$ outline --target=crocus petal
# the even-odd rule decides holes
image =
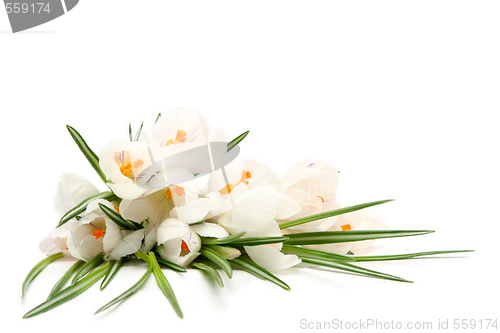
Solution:
[[[144,237],[144,229],[130,232],[126,230],[127,235],[119,242],[109,254],[108,256],[110,260],[117,260],[127,255],[137,252],[140,248],[142,244],[142,240]]]
[[[287,255],[283,254],[280,250],[272,246],[266,245],[259,245],[257,246],[244,246],[245,250],[252,260],[258,265],[270,271],[278,271],[282,270],[287,269],[302,262],[296,255]]]
[[[276,216],[277,210],[279,204],[276,189],[270,186],[262,186],[251,189],[241,197],[232,209],[222,215],[219,219],[219,223],[230,230],[231,233],[236,233],[242,231],[250,231],[260,229]]]
[[[54,203],[55,209],[58,215],[61,216],[81,202],[91,196],[99,194],[99,192],[95,186],[83,177],[70,173],[63,173],[61,176],[57,189],[56,195],[54,199]]]
[[[214,223],[210,223],[202,222],[202,223],[191,225],[191,229],[201,236],[204,237],[220,238],[224,237],[229,236],[229,233],[222,227],[221,226]]]
[[[154,126],[152,131],[152,135],[154,139],[160,146],[164,146],[168,144],[169,140],[175,140],[179,131],[185,131],[185,142],[206,142],[208,139],[208,131],[207,124],[203,117],[195,110],[184,108],[177,108],[163,115]]]
[[[205,216],[209,213],[210,207],[210,200],[205,198],[200,198],[196,200],[186,204],[186,205],[179,207],[174,207],[170,215],[172,217],[177,218],[182,221],[188,224],[195,223],[203,220]]]
[[[275,218],[277,220],[287,219],[288,218],[298,213],[302,210],[302,207],[291,198],[288,196],[282,193],[277,193],[277,196],[279,204]]]
[[[68,222],[62,226],[58,228],[54,228],[39,244],[39,248],[41,252],[47,255],[50,255],[55,253],[62,252],[67,250],[67,238],[69,235],[71,230],[72,222]]]

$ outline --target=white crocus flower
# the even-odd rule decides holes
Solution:
[[[144,235],[144,229],[134,231],[126,230],[122,230],[102,212],[98,205],[100,203],[112,208],[112,204],[105,200],[99,199],[89,203],[85,212],[82,216],[80,220],[72,225],[71,232],[68,238],[68,248],[72,256],[81,260],[88,261],[97,255],[102,252],[107,260],[116,260],[129,254],[134,253],[140,249]]]
[[[115,141],[104,148],[100,155],[99,163],[101,168],[107,179],[112,182],[107,184],[112,191],[119,197],[127,200],[131,200],[141,196],[147,191],[147,188],[141,187],[136,184],[137,178],[143,170],[150,166],[152,162],[149,153],[148,146],[143,142],[129,142],[123,143],[120,141]]]
[[[54,207],[59,217],[61,217],[71,209],[84,200],[91,196],[98,194],[99,192],[95,186],[87,180],[79,175],[68,173],[63,173],[57,187],[56,195],[54,199]],[[40,243],[39,247],[42,253],[49,255],[59,252],[67,251],[67,238],[70,232],[72,223],[76,222],[76,220],[72,219],[59,228],[54,228]]]
[[[190,263],[200,254],[199,251],[201,248],[201,240],[198,234],[185,223],[175,218],[168,218],[160,224],[157,230],[157,244],[162,247],[162,251],[160,252],[160,256],[165,259],[182,266],[186,266]]]
[[[272,186],[261,186],[252,188],[235,200],[234,207],[220,215],[216,221],[232,234],[242,232],[246,232],[243,238],[252,237],[276,237],[283,236],[275,217],[286,218],[297,213],[301,207],[284,194],[280,193]],[[293,255],[286,255],[281,252],[282,243],[253,246],[245,246],[246,252],[255,263],[266,269],[273,271],[277,271],[289,268],[301,262],[297,256]]]
[[[335,209],[336,192],[338,185],[338,171],[332,166],[324,162],[313,160],[307,160],[293,165],[281,178],[281,191],[290,197],[302,207],[301,211],[287,219],[279,222],[284,222],[319,213],[329,211]],[[289,229],[298,232],[306,232],[323,231],[327,230],[336,223],[336,217],[332,217],[310,222],[309,222]]]

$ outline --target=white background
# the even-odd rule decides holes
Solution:
[[[82,1],[65,16],[20,34],[11,34],[6,12],[0,9],[0,80],[2,201],[1,326],[29,333],[44,328],[60,332],[143,331],[187,332],[196,331],[301,331],[301,319],[309,322],[374,320],[407,322],[432,321],[436,330],[438,321],[449,320],[450,331],[455,319],[500,319],[498,315],[499,151],[498,123],[500,76],[500,3],[491,1],[168,1]],[[115,138],[126,138],[128,121],[136,127],[144,120],[149,127],[157,114],[179,106],[194,107],[213,125],[224,128],[231,138],[249,129],[250,133],[241,146],[246,157],[264,161],[279,174],[306,157],[332,162],[342,173],[338,199],[348,205],[388,198],[398,199],[376,209],[393,229],[432,229],[438,232],[422,237],[376,241],[371,253],[390,254],[432,250],[475,249],[475,253],[442,258],[364,264],[368,267],[407,278],[416,282],[407,284],[308,269],[294,269],[278,275],[292,287],[291,293],[239,271],[221,290],[195,270],[182,275],[166,271],[186,317],[179,320],[151,277],[141,291],[109,312],[93,317],[93,312],[137,281],[144,268],[127,266],[107,289],[99,293],[97,285],[73,301],[42,315],[22,321],[22,315],[45,299],[53,284],[73,262],[67,258],[48,267],[31,285],[24,300],[20,299],[22,281],[33,265],[43,258],[37,244],[58,221],[51,203],[61,171],[79,173],[105,189],[65,130],[66,123],[76,127],[96,152]]]

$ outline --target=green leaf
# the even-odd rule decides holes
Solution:
[[[168,300],[174,309],[177,315],[181,318],[183,318],[183,315],[177,300],[173,291],[168,281],[164,275],[156,259],[154,252],[150,251],[148,256],[141,252],[136,252],[136,256],[144,260],[152,266],[154,275],[158,285],[160,289]]]
[[[256,264],[247,257],[241,256],[240,257],[233,259],[230,261],[249,273],[262,279],[267,280],[277,285],[286,290],[290,290],[290,287],[284,282],[278,278],[268,271]]]
[[[308,216],[290,221],[280,224],[280,229],[283,229],[295,226],[314,221],[322,219],[340,215],[352,212],[363,209],[369,207],[386,203],[394,199],[390,199],[388,200],[384,200],[367,203],[361,204],[356,205],[330,211],[320,213]]]
[[[240,233],[220,238],[203,238],[202,241],[203,244],[212,245],[216,245],[227,244],[239,239],[240,238],[245,234],[246,234],[246,232],[242,232]]]
[[[73,274],[76,271],[86,262],[82,260],[78,260],[78,261],[74,263],[66,273],[58,280],[49,294],[47,298],[48,299],[49,299],[59,292],[63,287],[64,285],[69,279]]]
[[[218,253],[215,251],[207,247],[202,247],[200,251],[201,255],[205,257],[214,263],[222,269],[223,269],[229,278],[232,278],[232,269],[230,265],[227,260]]]
[[[157,117],[155,121],[155,125],[157,122],[161,117],[161,113],[158,113]]]
[[[72,281],[72,285],[74,285],[79,280],[90,272],[97,268],[100,265],[104,262],[104,258],[102,253],[100,253],[90,260],[84,264],[84,265],[78,272],[74,277]]]
[[[188,271],[183,267],[179,265],[167,260],[160,257],[156,257],[157,261],[160,266],[170,269],[177,272],[181,272],[183,273]]]
[[[335,254],[323,251],[305,248],[297,246],[290,245],[284,244],[281,251],[285,254],[289,254],[296,255],[301,257],[317,259],[321,259],[337,261],[355,261],[355,259],[351,257],[342,255]]]
[[[24,315],[23,318],[31,317],[36,315],[50,310],[76,297],[88,289],[94,284],[102,278],[106,273],[108,262],[104,266],[94,271],[83,278],[77,282],[77,283],[66,288],[57,293],[52,297],[31,310]]]
[[[474,250],[451,250],[449,251],[438,251],[422,252],[406,254],[391,255],[371,256],[352,256],[353,259],[357,262],[382,261],[408,259],[416,257],[433,255],[442,254],[459,253],[468,252],[474,252]]]
[[[352,231],[330,231],[292,234],[286,234],[289,239],[284,243],[290,245],[298,245],[321,244],[337,243],[357,241],[385,238],[400,237],[414,236],[426,234],[434,232],[435,231],[423,230],[356,230]]]
[[[99,206],[106,216],[108,217],[122,229],[127,230],[138,230],[142,228],[143,227],[139,224],[135,222],[128,220],[123,219],[123,217],[117,212],[113,209],[103,204],[99,203],[98,204]]]
[[[67,129],[74,140],[91,165],[105,184],[107,181],[106,177],[102,171],[99,165],[99,159],[95,153],[90,149],[81,135],[71,126],[67,125]]]
[[[249,131],[246,131],[234,139],[230,142],[228,143],[227,147],[227,151],[229,151],[235,147],[233,146],[235,146],[239,143],[248,135]]]
[[[233,246],[252,246],[268,244],[282,243],[287,241],[289,239],[288,236],[282,236],[278,237],[255,237],[243,238],[237,239],[233,241],[225,243],[225,244]]]
[[[51,263],[56,260],[64,257],[64,253],[60,252],[51,255],[43,259],[32,268],[26,277],[23,283],[22,288],[22,294],[21,298],[23,298],[27,290],[30,283],[34,280],[37,275],[41,272]]]
[[[136,135],[134,141],[138,141],[140,137],[144,122],[142,122],[137,132],[136,131]]]
[[[74,207],[67,212],[67,213],[62,216],[57,227],[57,228],[63,225],[71,219],[76,217],[80,214],[86,210],[88,203],[96,199],[104,199],[109,201],[113,201],[117,198],[112,192],[106,191],[93,196],[91,196],[84,200]]]
[[[231,247],[227,246],[213,245],[205,245],[203,246],[209,248],[212,250],[216,252],[224,258],[224,259],[229,260],[239,257],[241,253],[238,249]]]
[[[222,279],[219,273],[214,268],[202,263],[194,262],[192,262],[191,265],[204,272],[215,280],[215,281],[220,287],[224,287]]]
[[[129,137],[130,141],[133,141],[132,131],[131,124],[130,122],[129,125]]]
[[[396,281],[401,282],[406,282],[411,283],[413,282],[402,278],[395,276],[375,271],[367,269],[347,263],[343,263],[323,260],[318,259],[306,258],[301,258],[302,262],[310,264],[332,268],[351,272],[356,273],[367,276]]]
[[[114,278],[118,272],[122,267],[125,260],[125,257],[123,257],[118,260],[114,261],[116,260],[111,261],[111,263],[101,284],[100,289],[101,291],[105,289],[107,286]]]
[[[141,287],[150,275],[153,269],[153,267],[148,261],[148,268],[144,275],[130,288],[125,291],[125,292],[121,294],[105,305],[98,309],[95,313],[96,314],[103,311],[120,302],[131,296],[133,294]]]

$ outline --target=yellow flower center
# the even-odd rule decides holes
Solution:
[[[184,188],[177,185],[176,185],[173,190],[174,194],[176,194],[176,196],[181,197],[183,194],[184,196]],[[164,194],[167,200],[172,200],[173,198],[173,194],[171,189],[169,188],[168,187]]]
[[[123,163],[121,164],[120,168],[120,172],[126,177],[131,178],[132,169],[137,169],[144,165],[144,161],[140,159],[139,159],[133,162]]]

